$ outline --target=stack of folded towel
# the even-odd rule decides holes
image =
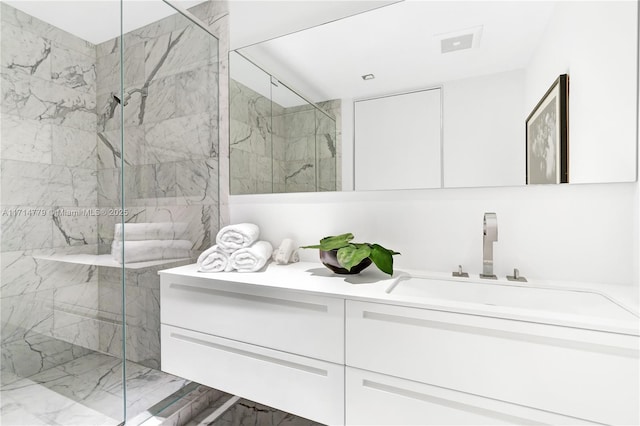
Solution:
[[[273,249],[270,243],[266,241],[258,241],[260,232],[258,225],[248,223],[225,226],[219,231],[216,237],[216,244],[201,254],[197,262],[199,272],[222,272],[226,271],[253,272],[260,270],[271,256]]]
[[[184,258],[191,257],[192,242],[185,239],[187,228],[187,223],[127,223],[123,228],[122,224],[115,224],[114,239],[112,245],[112,255],[118,263],[129,263],[158,260]],[[124,260],[123,257],[123,245],[124,247]]]

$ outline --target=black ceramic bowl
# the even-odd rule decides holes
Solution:
[[[371,259],[367,257],[357,265],[353,266],[350,271],[342,267],[339,263],[337,259],[337,254],[338,248],[330,251],[319,251],[322,264],[332,271],[337,274],[357,274],[367,268],[372,263]]]

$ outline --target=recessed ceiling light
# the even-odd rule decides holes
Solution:
[[[376,77],[372,74],[366,74],[361,76],[361,78],[364,80],[371,80],[375,78]]]

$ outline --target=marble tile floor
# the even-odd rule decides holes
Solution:
[[[210,415],[218,408],[219,404],[213,404],[195,416],[189,421],[183,424],[185,426],[325,426],[319,423],[251,401],[245,399],[241,399],[230,408],[218,417],[211,419]]]
[[[32,426],[47,425],[78,426],[119,425],[123,419],[123,407],[122,364],[121,360],[112,356],[99,353],[92,353],[54,368],[43,371],[27,378],[4,375],[0,395],[0,424],[7,426]],[[127,394],[127,415],[129,419],[145,417],[145,412],[158,403],[188,385],[190,381],[128,361],[126,365]]]

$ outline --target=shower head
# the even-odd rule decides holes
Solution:
[[[122,102],[120,98],[114,94],[112,95],[114,99],[118,104],[123,104],[121,105],[126,106],[128,103],[127,99],[126,101],[125,99],[124,105]]]

